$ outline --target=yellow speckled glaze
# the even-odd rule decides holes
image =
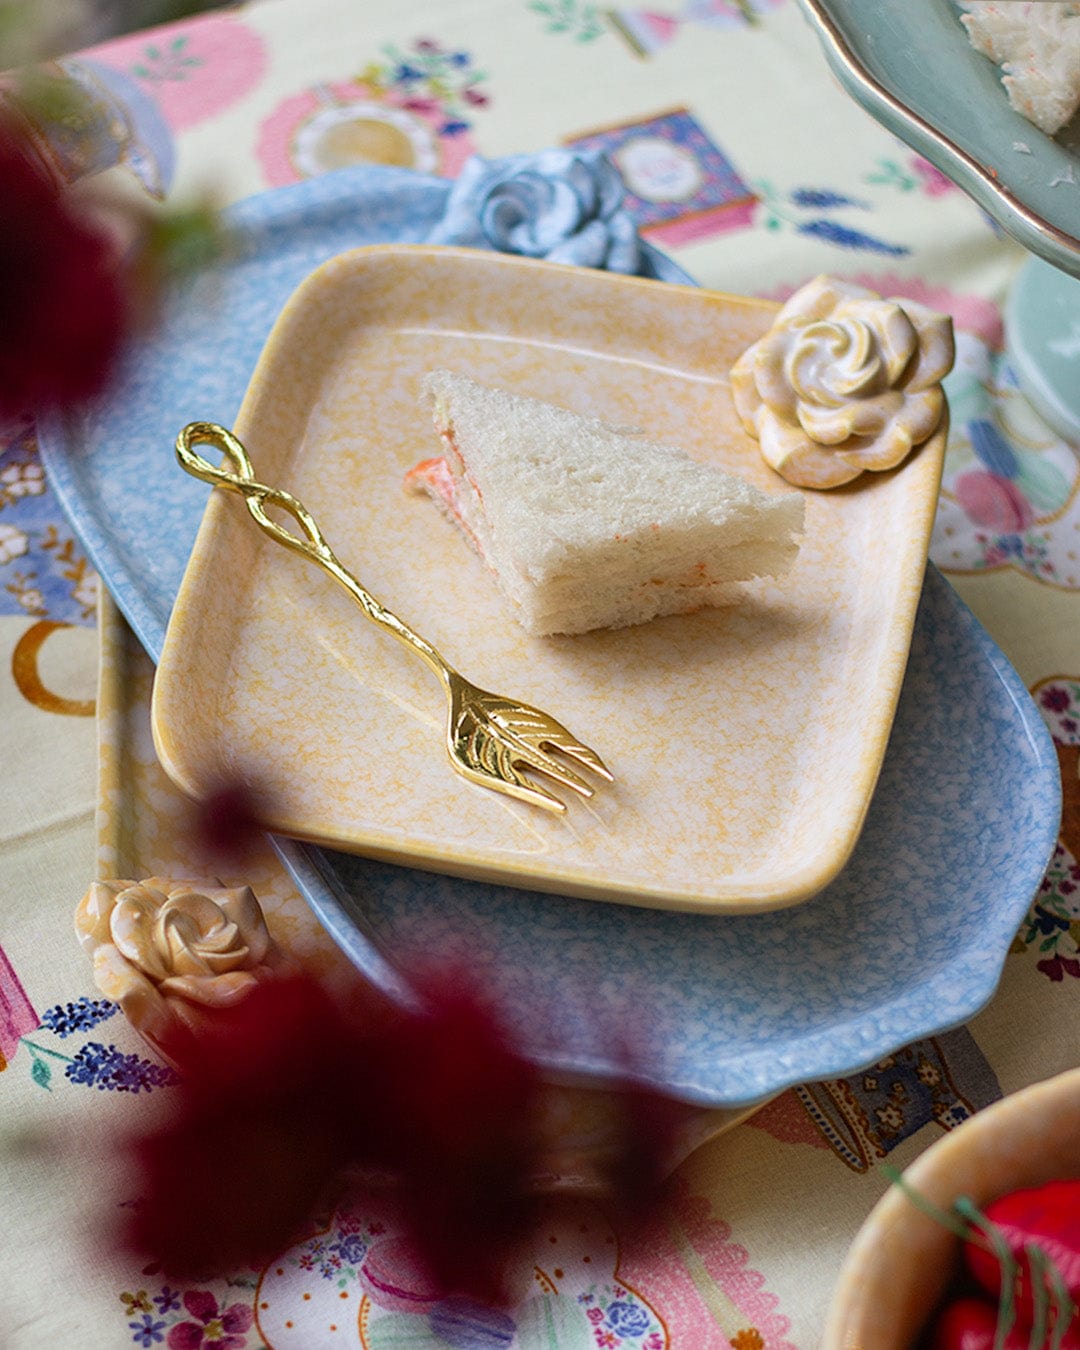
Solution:
[[[198,876],[206,862],[192,842],[190,806],[162,772],[151,747],[150,714],[152,663],[106,592],[99,603],[100,675],[98,694],[98,739],[97,878],[156,874]],[[625,1108],[618,1091],[581,1078],[572,1083],[544,1078],[536,1121],[541,1150],[533,1183],[540,1190],[603,1195],[609,1192],[612,1160],[624,1146]],[[272,936],[289,957],[333,987],[356,979],[356,972],[317,921],[309,905],[296,890],[280,860],[268,845],[248,850],[242,875],[226,878],[230,885],[252,885]],[[706,1142],[751,1116],[763,1103],[743,1107],[706,1109],[688,1105],[672,1121],[671,1135],[660,1163],[666,1175]]]
[[[321,267],[294,293],[269,338],[235,426],[262,481],[290,490],[308,506],[343,564],[472,680],[543,707],[603,756],[616,781],[558,818],[476,787],[453,773],[443,749],[443,694],[423,664],[367,623],[332,580],[262,536],[238,499],[214,492],[173,614],[153,692],[154,739],[164,768],[193,794],[231,773],[257,777],[274,801],[274,831],[423,868],[562,893],[675,909],[741,913],[790,905],[814,895],[841,869],[856,840],[879,772],[905,666],[936,502],[945,436],[944,427],[901,469],[829,494],[808,493],[806,534],[794,570],[780,582],[751,582],[733,607],[568,638],[529,638],[516,623],[485,567],[427,500],[403,490],[404,472],[439,449],[418,392],[422,374],[438,365],[646,432],[777,492],[789,489],[764,463],[734,411],[727,372],[737,357],[771,325],[775,304],[497,254],[419,246],[378,246],[345,253]]]

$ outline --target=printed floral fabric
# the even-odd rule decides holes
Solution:
[[[530,1350],[813,1350],[843,1253],[886,1184],[880,1164],[901,1165],[1005,1092],[1077,1064],[1080,957],[1080,457],[1036,416],[1008,362],[1001,315],[1022,252],[947,178],[874,121],[838,88],[796,0],[660,0],[645,8],[567,0],[431,6],[419,0],[256,0],[65,55],[50,74],[77,82],[90,108],[80,128],[42,128],[39,152],[72,184],[106,171],[154,200],[181,202],[206,189],[226,202],[358,163],[392,164],[459,182],[444,242],[469,243],[478,228],[515,251],[631,270],[638,240],[662,248],[705,287],[782,301],[821,273],[952,316],[957,360],[945,383],[952,425],[930,555],[1016,665],[1048,725],[1061,768],[1063,812],[1058,844],[1006,960],[995,1003],[966,1026],[917,1042],[849,1076],[792,1087],[743,1124],[703,1145],[676,1173],[665,1216],[629,1229],[585,1199],[553,1200],[519,1276],[516,1304],[498,1311],[431,1297],[386,1199],[359,1192],[344,1199],[266,1267],[183,1284],[86,1242],[98,1210],[132,1203],[130,1182],[102,1155],[99,1141],[166,1105],[176,1077],[94,985],[71,922],[79,898],[95,878],[193,875],[175,804],[161,785],[148,732],[149,673],[112,648],[101,674],[122,686],[144,729],[128,741],[122,712],[109,704],[100,779],[94,721],[99,579],[43,470],[29,418],[0,430],[0,1031],[0,1185],[9,1237],[0,1289],[0,1344],[18,1350],[77,1344],[81,1350],[236,1350],[499,1346]],[[269,851],[248,876],[278,944],[322,972],[341,960]],[[539,155],[579,166],[571,195],[485,167]],[[139,821],[107,822],[120,774],[137,784]]]

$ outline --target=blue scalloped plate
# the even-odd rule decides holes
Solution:
[[[1060,777],[1052,741],[1024,686],[993,642],[936,570],[928,569],[904,685],[884,766],[857,849],[839,877],[814,899],[791,911],[742,917],[695,916],[565,898],[417,872],[279,839],[280,855],[320,919],[365,976],[400,994],[399,963],[434,950],[466,961],[482,977],[535,1056],[552,1068],[604,1080],[624,1067],[612,1049],[632,1038],[646,1053],[642,1070],[654,1083],[704,1105],[731,1106],[761,1099],[795,1082],[848,1074],[904,1044],[965,1021],[992,997],[1013,936],[1046,869],[1060,820]],[[176,468],[171,449],[177,430],[196,414],[230,424],[276,313],[299,282],[325,258],[361,243],[422,241],[441,215],[448,185],[401,170],[360,168],[254,198],[233,209],[240,247],[228,265],[172,304],[162,329],[132,357],[123,379],[105,404],[77,419],[40,428],[41,449],[50,478],[92,562],[155,660],[206,499],[206,490]],[[665,280],[688,281],[672,263],[650,252],[647,265]]]

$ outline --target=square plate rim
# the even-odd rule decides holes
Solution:
[[[605,902],[698,914],[745,915],[787,908],[805,902],[824,889],[845,866],[858,840],[887,748],[921,591],[937,499],[936,488],[923,493],[917,541],[908,540],[909,556],[921,558],[917,583],[907,587],[905,610],[891,631],[902,635],[904,658],[892,663],[886,712],[872,732],[860,766],[867,779],[858,814],[852,817],[844,841],[829,854],[787,870],[782,880],[772,884],[721,883],[704,895],[700,887],[642,886],[638,881],[607,877],[599,881],[590,872],[549,862],[534,867],[525,862],[502,863],[447,843],[399,842],[383,829],[368,825],[342,836],[311,828],[302,820],[269,820],[270,831],[303,844],[357,854],[380,861],[461,878]],[[243,441],[260,396],[263,368],[310,297],[335,270],[402,259],[469,267],[562,276],[572,286],[588,286],[620,292],[669,290],[682,293],[688,304],[731,304],[766,314],[779,312],[779,301],[514,255],[453,246],[409,243],[379,243],[353,247],[324,260],[294,288],[273,324],[246,390],[234,426]],[[201,785],[187,770],[164,708],[181,628],[187,624],[192,592],[236,503],[224,501],[226,493],[210,493],[170,620],[155,679],[151,710],[155,749],[167,774],[186,792],[198,797]],[[948,425],[948,408],[942,423],[917,454],[931,464],[931,483],[940,483]]]

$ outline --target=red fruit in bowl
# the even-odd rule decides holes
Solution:
[[[997,1306],[977,1297],[961,1297],[949,1303],[937,1317],[924,1344],[926,1350],[994,1350],[997,1324]],[[1016,1324],[1007,1334],[1003,1343],[1003,1350],[1030,1350],[1030,1328]],[[1066,1332],[1060,1350],[1080,1350],[1080,1333]]]
[[[1020,1268],[1017,1296],[1018,1322],[1029,1326],[1033,1319],[1031,1272],[1024,1248],[1030,1244],[1037,1245],[1058,1271],[1074,1303],[1080,1306],[1080,1180],[1060,1180],[1007,1194],[985,1207],[984,1212],[1009,1247]],[[983,1246],[970,1241],[965,1244],[964,1254],[967,1267],[980,1286],[996,1301],[1001,1284],[1001,1272],[997,1257]],[[1080,1320],[1080,1315],[1074,1319],[1069,1331],[1080,1340]]]
[[[952,1302],[938,1315],[926,1344],[928,1350],[993,1350],[996,1331],[996,1310],[979,1298],[965,1297]],[[1018,1339],[1015,1330],[1009,1336],[1007,1342],[1008,1350],[1026,1350],[1027,1336]]]

